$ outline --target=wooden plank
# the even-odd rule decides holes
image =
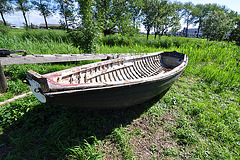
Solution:
[[[74,61],[91,60],[108,59],[106,58],[110,55],[104,54],[73,54],[64,54],[60,55],[29,55],[25,56],[7,57],[0,57],[0,61],[2,62],[2,65],[6,65],[21,64],[25,64],[42,63],[61,62]]]
[[[2,67],[1,62],[0,60],[0,93],[6,92],[6,91],[8,87],[7,85],[7,81]]]

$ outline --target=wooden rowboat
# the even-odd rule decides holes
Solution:
[[[139,104],[152,98],[158,95],[169,88],[187,65],[188,61],[187,55],[175,51],[173,52],[159,52],[135,56],[123,57],[116,59],[108,60],[81,66],[42,75],[41,75],[33,71],[27,71],[27,80],[33,93],[40,102],[46,103],[84,108],[116,108],[127,107]]]

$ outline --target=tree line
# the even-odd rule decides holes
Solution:
[[[186,27],[185,37],[188,37],[188,29],[191,24],[198,27],[197,37],[199,37],[200,30],[207,39],[212,40],[224,40],[227,36],[232,40],[239,41],[240,17],[238,13],[224,6],[216,4],[199,4],[195,5],[191,2],[182,3],[177,1],[173,2],[166,0],[0,0],[0,13],[4,24],[6,25],[6,21],[4,17],[5,14],[13,13],[15,11],[21,11],[27,28],[29,27],[29,25],[26,17],[26,13],[36,9],[44,19],[46,27],[47,29],[48,27],[47,19],[57,12],[64,18],[60,22],[66,30],[69,30],[69,26],[76,24],[78,31],[81,31],[80,37],[88,36],[94,38],[98,32],[102,32],[104,36],[117,32],[121,34],[131,34],[138,33],[141,24],[144,26],[147,32],[147,38],[152,30],[154,31],[155,37],[165,35],[170,31],[174,36],[181,27],[180,19],[184,20]]]

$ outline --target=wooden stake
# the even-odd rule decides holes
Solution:
[[[7,88],[8,88],[7,83],[6,77],[5,77],[3,69],[1,64],[1,60],[0,63],[0,93],[6,92]]]

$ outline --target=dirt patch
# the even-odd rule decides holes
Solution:
[[[133,125],[135,128],[139,129],[138,133],[141,133],[133,137],[132,143],[133,147],[134,145],[133,152],[136,153],[136,158],[145,159],[150,159],[154,157],[157,158],[165,157],[166,156],[170,156],[169,153],[165,153],[175,148],[178,148],[178,144],[174,141],[170,132],[166,131],[166,127],[168,126],[172,126],[173,127],[175,120],[173,116],[169,113],[167,113],[167,114],[157,119],[153,118],[145,119],[140,119],[134,122]]]
[[[134,155],[133,159],[148,159],[155,158],[159,159],[168,157],[169,158],[177,157],[182,158],[174,154],[175,150],[178,150],[180,146],[177,143],[172,137],[171,133],[167,131],[167,127],[174,127],[176,119],[169,111],[166,114],[156,118],[150,116],[146,117],[142,117],[135,120],[129,125],[125,127],[125,129],[131,138],[129,142],[128,147]],[[113,140],[109,138],[103,141],[101,148],[105,156],[104,159],[122,159],[122,152],[117,145]]]

